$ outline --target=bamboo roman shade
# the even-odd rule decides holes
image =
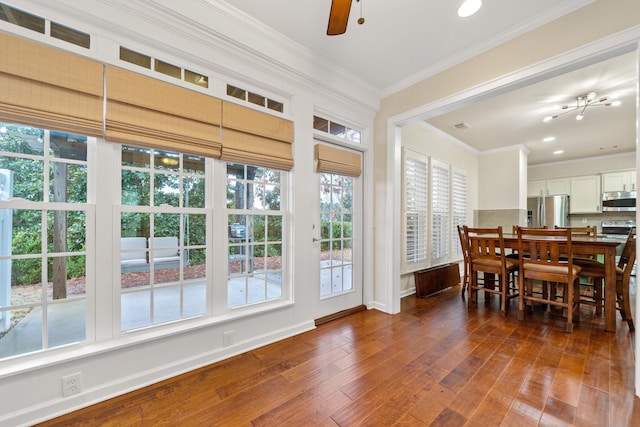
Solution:
[[[96,137],[103,136],[103,64],[94,61],[4,33],[0,33],[0,120]]]
[[[362,171],[361,166],[361,154],[356,152],[322,144],[316,144],[315,149],[315,155],[317,162],[317,172],[322,173],[329,173],[355,177],[359,177]]]
[[[216,158],[220,158],[221,151],[220,134],[221,102],[219,99],[111,66],[106,66],[106,94],[107,98],[106,121],[106,140],[114,142],[169,150]]]
[[[222,113],[222,160],[285,170],[291,170],[293,166],[292,146],[293,142],[293,122],[231,103],[223,102]]]

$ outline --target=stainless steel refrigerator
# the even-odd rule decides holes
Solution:
[[[529,197],[527,200],[527,225],[530,227],[541,227],[554,228],[554,226],[565,227],[569,227],[569,221],[568,217],[569,211],[569,195],[556,195],[554,196]]]

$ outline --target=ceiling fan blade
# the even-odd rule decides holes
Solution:
[[[327,35],[337,35],[344,34],[346,31],[352,0],[332,0],[327,32]]]

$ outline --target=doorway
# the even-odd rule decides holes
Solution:
[[[362,257],[362,177],[337,172],[319,171],[317,175],[316,217],[313,244],[314,257],[317,261],[317,279],[313,281],[319,285],[315,291],[314,318],[319,319],[361,306],[363,302]],[[318,143],[330,148],[330,144]],[[355,154],[359,157],[359,153],[347,150]]]

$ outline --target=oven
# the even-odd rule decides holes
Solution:
[[[636,226],[636,220],[604,220],[601,225],[602,233],[603,237],[620,240],[621,244],[617,247],[616,251],[616,255],[619,257],[622,251],[628,235],[632,228]]]

